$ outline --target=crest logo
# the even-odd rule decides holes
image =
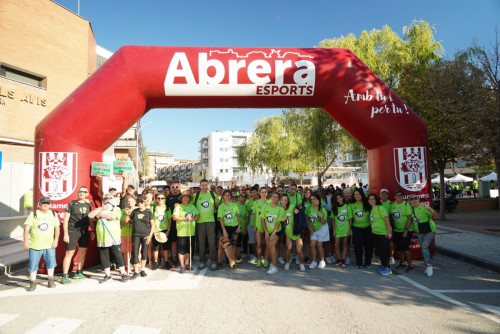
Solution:
[[[230,212],[229,212],[225,214],[225,218],[229,220],[233,219],[233,214]]]
[[[394,148],[395,177],[400,186],[409,191],[413,191],[414,192],[422,190],[425,186],[427,182],[426,167],[425,165],[426,147],[404,147],[402,148]]]
[[[399,211],[395,211],[394,213],[393,211],[393,215],[395,219],[399,219],[401,217],[401,213]]]
[[[364,211],[360,210],[359,210],[355,212],[355,215],[358,217],[363,217],[364,215]]]
[[[39,152],[39,164],[40,168],[39,173],[39,188],[43,196],[49,197],[53,200],[61,200],[66,198],[73,193],[76,187],[77,177],[78,155],[74,152]]]
[[[208,201],[203,201],[202,203],[201,201],[201,206],[204,208],[208,208],[210,206],[210,202]]]

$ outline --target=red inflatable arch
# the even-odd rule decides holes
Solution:
[[[91,161],[101,161],[103,152],[151,108],[264,108],[321,107],[368,149],[370,190],[377,192],[383,187],[391,191],[401,187],[407,193],[418,193],[424,201],[429,201],[430,194],[427,132],[425,122],[420,118],[348,49],[233,48],[221,47],[153,47],[125,46],[120,49],[98,70],[39,123],[35,133],[35,198],[36,204],[42,195],[52,197],[52,208],[63,213],[65,204],[76,197],[77,185],[89,186],[92,198],[97,199],[97,189],[90,176]]]

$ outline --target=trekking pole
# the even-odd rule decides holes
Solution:
[[[120,252],[121,250],[121,245],[116,243],[116,242],[113,236],[108,228],[106,223],[101,219],[103,218],[99,218],[99,220],[101,223],[103,225],[110,236],[114,244],[118,249]]]

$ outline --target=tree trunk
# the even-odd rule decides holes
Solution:
[[[439,165],[440,186],[440,206],[439,210],[440,214],[440,220],[445,220],[445,215],[446,211],[445,206],[445,191],[444,174],[445,164]]]
[[[328,164],[324,170],[319,174],[318,175],[318,189],[322,187],[322,184],[321,179],[328,170],[335,160],[336,158],[336,156],[334,156],[330,162]]]

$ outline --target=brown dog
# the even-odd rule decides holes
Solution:
[[[222,237],[221,242],[221,244],[229,261],[230,268],[236,270],[236,264],[242,263],[243,259],[241,259],[237,260],[235,256],[235,249],[232,241],[228,238]]]

